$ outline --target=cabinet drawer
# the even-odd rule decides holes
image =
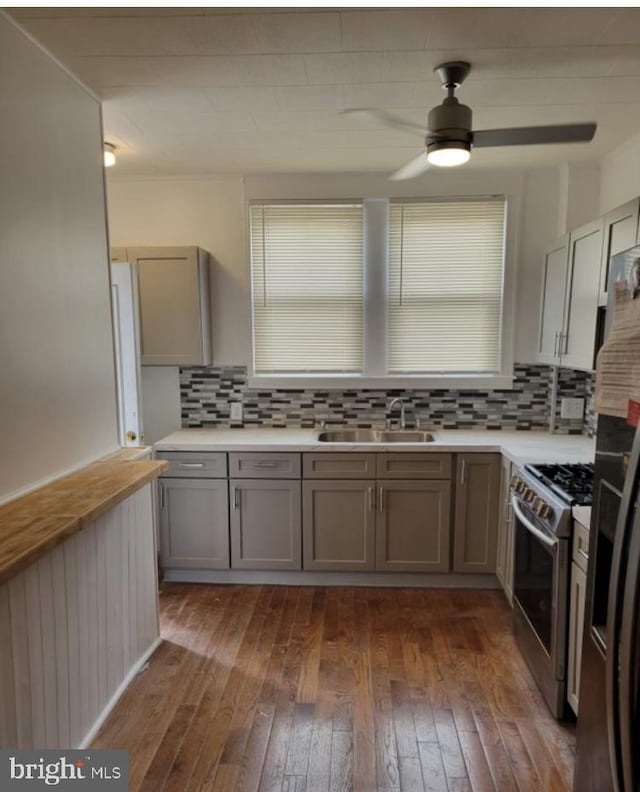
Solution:
[[[300,478],[301,463],[299,454],[277,453],[229,453],[229,477],[248,478],[287,478],[291,479]]]
[[[357,479],[376,478],[376,454],[343,452],[345,453],[308,453],[303,455],[303,478],[350,479]]]
[[[451,479],[451,454],[397,452],[399,453],[386,453],[377,455],[377,477],[383,479]]]
[[[227,478],[227,467],[226,454],[222,452],[158,452],[155,457],[169,461],[169,469],[164,473],[164,477],[178,478],[182,477],[195,478]]]
[[[572,557],[574,562],[586,573],[587,571],[589,544],[589,530],[579,523],[574,520],[573,527],[573,540]]]

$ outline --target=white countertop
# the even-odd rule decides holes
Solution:
[[[302,452],[306,451],[343,452],[387,452],[391,451],[414,452],[492,452],[501,453],[516,464],[552,462],[590,462],[594,460],[595,440],[577,435],[558,435],[536,431],[434,430],[435,441],[426,443],[330,443],[317,441],[318,430],[312,429],[278,428],[250,428],[222,429],[185,429],[172,433],[155,444],[156,451],[253,451]]]

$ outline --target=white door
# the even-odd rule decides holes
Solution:
[[[141,406],[141,387],[137,279],[135,264],[111,262],[112,297],[118,390],[118,403],[120,442],[122,446],[144,446],[144,439]]]

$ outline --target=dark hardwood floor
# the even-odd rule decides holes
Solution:
[[[511,612],[501,592],[376,588],[340,588],[171,585],[165,586],[161,596],[162,643],[145,671],[133,682],[95,740],[94,747],[120,747],[130,751],[131,790],[185,792],[201,790],[314,792],[324,790],[475,792],[541,792],[572,789],[574,728],[553,721],[511,637]]]

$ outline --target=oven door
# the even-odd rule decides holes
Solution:
[[[533,516],[527,514],[527,507],[514,495],[512,499],[513,512],[515,520],[515,546],[514,597],[547,658],[557,680],[564,680],[565,674],[566,641],[568,598],[567,540],[559,539],[533,523]]]

